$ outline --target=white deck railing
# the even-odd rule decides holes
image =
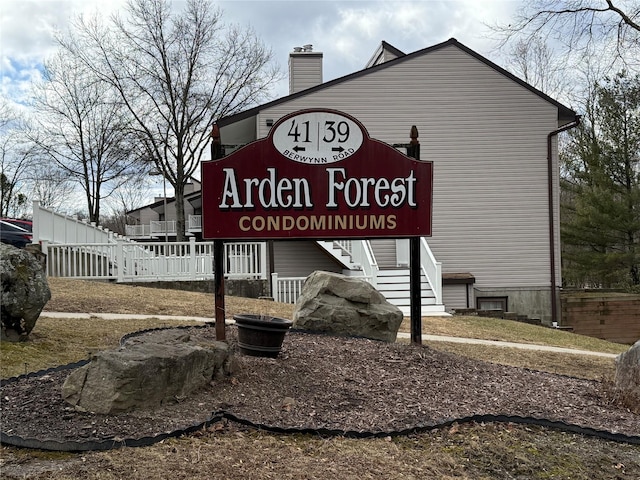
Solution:
[[[191,232],[198,232],[202,231],[202,216],[200,215],[189,215],[188,218],[188,231]]]
[[[138,243],[95,225],[71,216],[63,215],[44,208],[34,201],[33,208],[34,243],[41,243],[43,251],[47,256],[47,272],[49,276],[89,279],[116,280],[120,282],[162,280],[196,280],[213,278],[213,242],[197,242],[192,238],[187,242],[160,242]],[[232,278],[267,279],[266,242],[224,243],[225,277]],[[334,240],[334,246],[351,255],[357,270],[352,271],[367,279],[375,288],[379,269],[369,241]],[[437,262],[426,241],[421,238],[421,268],[430,283],[437,305],[442,304],[442,287],[441,264]],[[288,303],[296,303],[306,277],[283,278],[272,274],[272,295],[275,300]],[[175,222],[152,222],[156,228],[149,225],[127,226],[138,229],[135,236],[149,236],[153,233],[162,235],[166,226],[171,231],[175,232]],[[201,227],[201,216],[192,214],[189,218],[189,229]]]
[[[152,221],[148,224],[142,225],[125,225],[125,234],[129,237],[151,237],[149,236],[161,237],[165,235],[175,236],[177,232],[177,223],[174,219],[169,221]]]
[[[52,243],[74,243],[81,244],[114,243],[118,240],[126,240],[126,238],[105,228],[98,226],[94,223],[90,223],[85,220],[80,220],[76,217],[58,213],[41,206],[38,201],[33,201],[33,243],[38,243],[45,241]]]
[[[281,277],[276,273],[271,273],[272,285],[272,298],[277,302],[295,304],[300,295],[304,284],[307,277]],[[355,275],[357,278],[368,281],[370,284],[372,279],[369,277]]]
[[[151,225],[125,225],[125,232],[126,236],[131,237],[149,237],[151,234]]]
[[[272,297],[276,302],[287,303],[295,303],[300,295],[306,277],[281,277],[276,273],[271,273],[272,287]]]
[[[213,242],[196,242],[193,238],[188,242],[168,242],[130,243],[120,240],[116,243],[70,244],[50,244],[46,240],[42,244],[42,250],[47,256],[47,275],[54,277],[68,277],[86,279],[116,280],[120,282],[163,280],[205,280],[214,278],[213,251]],[[224,243],[225,277],[232,278],[267,279],[266,243],[262,242]]]
[[[150,234],[154,236],[172,235],[176,235],[177,231],[177,222],[174,220],[167,221],[150,221]]]
[[[161,237],[165,235],[175,236],[177,232],[177,223],[175,220],[161,221],[152,220],[149,224],[137,225],[125,225],[125,234],[129,237],[137,238],[154,236],[157,237]],[[202,215],[189,215],[187,219],[187,231],[193,233],[202,231]]]

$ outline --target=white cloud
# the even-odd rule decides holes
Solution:
[[[109,15],[122,6],[125,0],[106,1],[92,0],[3,0],[0,9],[0,64],[2,80],[1,85],[1,94],[15,103],[25,103],[31,82],[41,78],[41,71],[44,60],[55,52],[56,46],[53,36],[56,31],[65,31],[74,17],[81,13],[87,14],[96,11],[105,16]]]
[[[289,54],[295,46],[312,43],[315,50],[324,53],[324,79],[329,80],[361,69],[383,39],[407,54],[454,37],[482,54],[488,54],[492,46],[483,23],[494,23],[499,19],[506,20],[519,2],[512,0],[427,0],[377,1],[373,0],[259,1],[234,0],[214,2],[225,11],[224,21],[253,27],[263,42],[273,48],[276,61],[286,69]],[[56,49],[51,35],[56,29],[67,30],[71,19],[80,13],[89,14],[97,10],[103,19],[124,6],[126,0],[2,0],[0,7],[0,67],[2,71],[2,93],[16,95],[24,91],[24,84],[30,76],[37,75],[39,64]],[[287,94],[287,80],[277,87],[277,95]],[[176,0],[173,5],[179,9],[184,2]]]

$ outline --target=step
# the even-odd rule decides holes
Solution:
[[[409,285],[410,281],[410,277],[400,277],[396,276],[392,277],[378,277],[378,285],[402,284]],[[423,275],[420,280],[422,284],[428,284],[427,280]]]
[[[379,291],[389,302],[409,303],[409,291],[399,292],[385,292]],[[435,302],[435,297],[430,290],[429,292],[421,292],[421,298],[422,302]]]
[[[421,316],[452,316],[445,311],[444,305],[429,305],[421,307]],[[410,306],[399,306],[399,308],[405,316],[410,316]]]
[[[390,298],[385,296],[388,302],[393,304],[397,307],[404,305],[410,305],[411,301],[409,297],[401,298]],[[420,303],[423,305],[435,305],[436,301],[435,297],[420,297]]]
[[[387,277],[402,276],[406,276],[406,277],[410,276],[410,270],[406,268],[386,268],[378,270],[378,277]]]
[[[392,291],[396,290],[401,291],[410,291],[410,283],[406,282],[400,283],[381,283],[379,280],[377,284],[377,289],[381,291]],[[431,286],[428,282],[422,281],[420,285],[421,290],[431,290]]]

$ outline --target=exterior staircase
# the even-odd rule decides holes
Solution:
[[[350,270],[357,269],[357,265],[354,263],[350,248],[351,241],[325,240],[320,240],[316,242],[320,246],[335,259],[345,268]]]
[[[344,266],[346,274],[354,276],[365,276],[388,301],[398,307],[406,317],[410,315],[410,272],[408,267],[404,266],[397,267],[398,261],[397,242],[393,239],[382,239],[384,240],[346,242],[334,240],[330,241],[318,241],[317,243]],[[421,310],[423,316],[434,315],[447,315],[444,304],[438,302],[438,297],[433,286],[425,274],[425,269],[421,268]],[[429,250],[427,256],[423,251],[421,260],[424,266],[426,262],[436,262]],[[441,278],[437,278],[436,280],[441,287]],[[433,279],[433,268],[431,275]],[[363,254],[367,251],[368,255]]]
[[[399,308],[405,316],[410,316],[410,272],[408,268],[398,268],[394,269],[382,269],[378,271],[377,282],[376,289],[383,294],[388,301]],[[445,306],[436,304],[436,298],[429,282],[423,272],[421,275],[421,310],[423,316],[445,314]]]

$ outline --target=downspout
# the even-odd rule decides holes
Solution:
[[[553,174],[554,172],[552,154],[552,143],[553,137],[567,130],[577,127],[580,123],[580,116],[576,115],[575,120],[564,126],[549,133],[547,137],[547,155],[548,177],[548,195],[549,217],[550,262],[551,288],[552,325],[557,325],[558,319],[558,310],[557,285],[555,272],[556,268],[555,241],[554,213],[553,182]]]

